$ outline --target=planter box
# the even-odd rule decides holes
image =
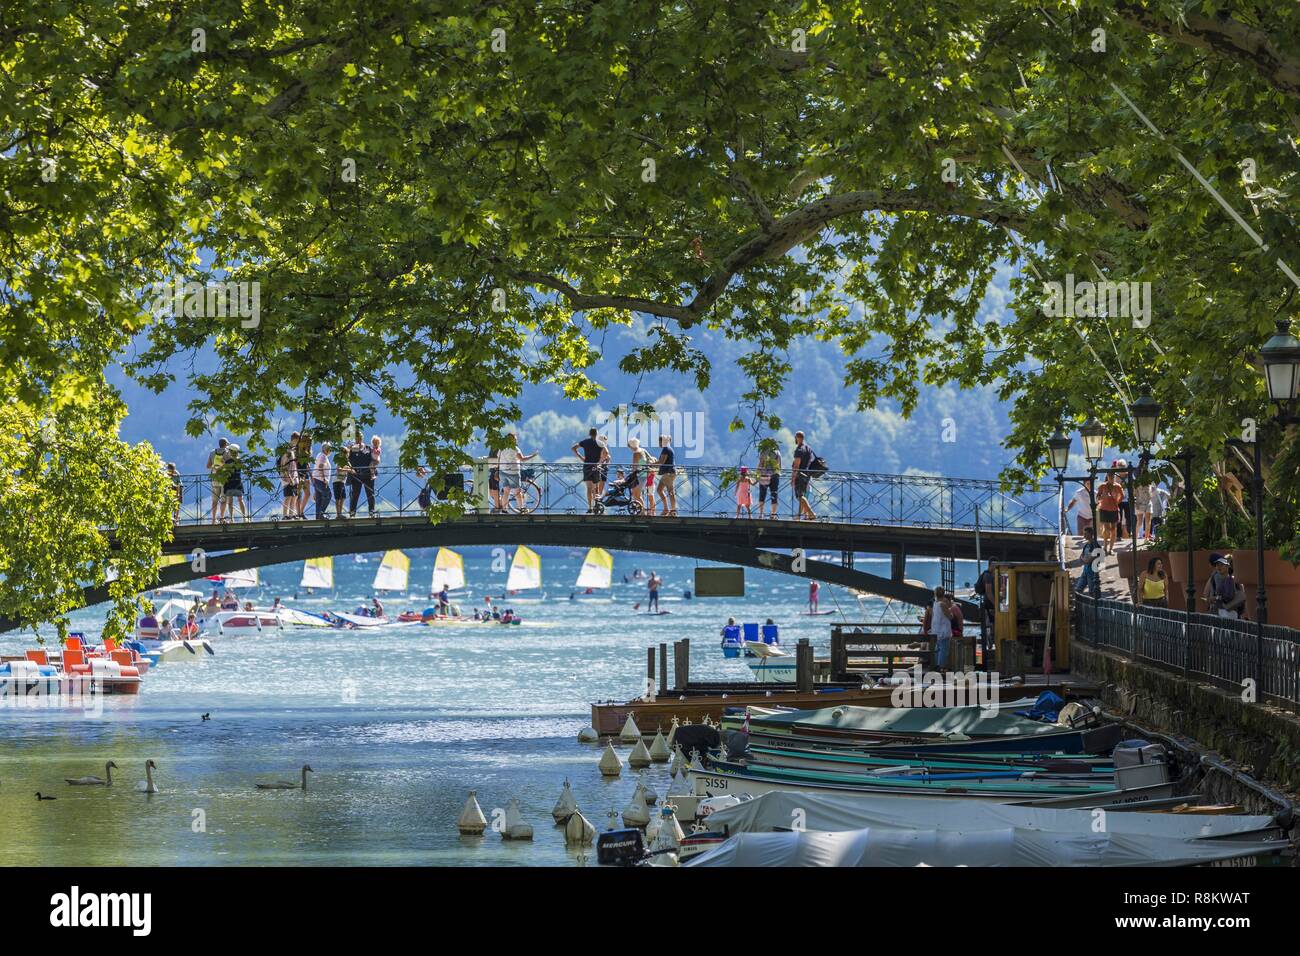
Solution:
[[[1268,596],[1268,623],[1300,629],[1300,569],[1280,557],[1276,551],[1267,551],[1265,555],[1265,580]],[[1256,615],[1257,555],[1254,550],[1234,550],[1228,553],[1232,555],[1236,577],[1246,590],[1248,617],[1253,621]],[[1199,550],[1193,554],[1193,567],[1197,598],[1196,610],[1204,612],[1208,609],[1198,599],[1212,571],[1209,558],[1213,551]],[[1182,593],[1186,585],[1186,552],[1169,552],[1166,564],[1178,588],[1178,608],[1183,609]],[[1174,596],[1171,591],[1170,607],[1174,607]]]

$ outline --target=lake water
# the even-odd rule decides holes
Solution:
[[[749,679],[745,663],[720,656],[718,632],[728,617],[761,621],[772,616],[788,645],[806,636],[825,654],[833,617],[806,617],[807,583],[791,576],[746,570],[746,597],[685,600],[695,561],[616,552],[612,602],[569,601],[583,552],[543,547],[544,602],[512,604],[526,621],[522,626],[380,628],[362,631],[289,629],[281,636],[213,639],[216,656],[195,664],[163,664],[147,674],[140,696],[103,698],[103,712],[0,707],[0,864],[121,865],[321,864],[342,865],[578,865],[549,814],[567,777],[583,812],[600,829],[628,803],[638,777],[625,767],[622,778],[607,781],[596,769],[600,748],[576,742],[577,733],[590,724],[590,701],[637,696],[644,688],[646,647],[690,637],[692,679]],[[245,595],[263,605],[280,595],[291,606],[348,611],[369,600],[379,554],[360,564],[347,555],[335,560],[336,593],[294,601],[301,564],[262,569],[262,587]],[[471,788],[488,816],[515,797],[536,834],[532,843],[511,843],[494,834],[461,838],[454,823]],[[483,548],[463,549],[472,607],[504,587],[506,563]],[[411,601],[388,596],[387,612],[423,608],[434,557],[433,550],[411,552]],[[841,608],[848,620],[876,619],[886,604],[823,584],[821,608]],[[663,617],[632,610],[645,596],[645,581],[621,581],[639,568],[663,576]],[[314,767],[307,791],[261,792],[253,787],[258,780],[297,780],[304,762]],[[102,773],[108,759],[118,764],[112,788],[67,786],[63,778]],[[97,638],[105,610],[93,607],[73,615],[73,627]],[[32,635],[0,634],[0,652],[13,655],[35,644]],[[147,758],[156,761],[159,794],[136,793]],[[670,783],[667,764],[651,766],[643,778],[663,797]],[[939,580],[938,562],[913,561],[908,576],[933,584]],[[974,579],[974,563],[958,562],[957,583]],[[888,563],[873,564],[858,567],[888,575]],[[36,790],[58,799],[37,802]]]

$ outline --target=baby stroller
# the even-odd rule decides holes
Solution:
[[[638,483],[639,477],[634,474],[628,477],[619,479],[608,486],[605,492],[595,503],[593,507],[593,513],[599,515],[605,513],[608,508],[617,508],[629,515],[640,515],[643,510],[642,504],[631,496],[631,488]]]

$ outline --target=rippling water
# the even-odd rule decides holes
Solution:
[[[596,771],[599,748],[576,743],[577,732],[590,724],[590,701],[638,695],[644,687],[646,647],[689,636],[693,679],[749,679],[744,663],[722,659],[716,636],[725,619],[778,621],[785,644],[806,636],[824,651],[833,617],[806,618],[807,583],[788,576],[748,570],[745,598],[683,600],[694,562],[617,552],[613,602],[568,601],[583,553],[541,548],[547,600],[514,606],[526,621],[521,627],[408,627],[346,632],[290,629],[281,637],[215,638],[216,657],[194,664],[165,664],[150,672],[139,697],[107,697],[100,717],[72,710],[0,708],[0,818],[6,821],[0,864],[321,864],[560,865],[576,863],[549,813],[567,777],[583,812],[600,828],[628,803],[637,777],[629,771],[609,782]],[[336,594],[293,601],[301,565],[263,569],[259,604],[281,595],[291,606],[348,611],[369,597],[378,555],[363,564],[336,558]],[[458,835],[454,823],[471,788],[488,815],[516,797],[536,836],[530,844]],[[471,594],[500,593],[506,574],[486,549],[463,549]],[[645,597],[644,583],[619,581],[638,567],[665,577],[663,617],[636,613],[632,605]],[[822,608],[840,606],[851,621],[881,613],[884,601],[858,601],[841,589],[822,586]],[[257,780],[297,780],[304,762],[315,768],[307,791],[255,791]],[[64,777],[103,773],[109,759],[119,764],[112,788],[66,786]],[[434,558],[432,552],[411,552],[412,594],[427,586]],[[156,796],[135,792],[147,758],[158,763]],[[73,627],[97,636],[104,609],[76,613]],[[666,765],[654,765],[644,778],[662,797],[670,784]],[[13,634],[0,635],[0,653],[17,654],[34,642]],[[938,563],[909,565],[910,576],[936,582]],[[389,613],[428,603],[389,597]],[[958,583],[974,576],[959,562]],[[38,803],[35,791],[58,797]]]

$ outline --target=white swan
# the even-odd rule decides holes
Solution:
[[[307,788],[307,772],[314,772],[309,765],[304,765],[302,769],[301,782],[301,786],[295,783],[284,781],[277,781],[269,783],[255,783],[256,788],[260,790],[292,790],[301,789],[305,791]]]
[[[153,760],[147,760],[145,765],[146,773],[146,780],[137,783],[136,788],[137,792],[143,792],[149,794],[159,793],[159,789],[154,782],[152,773],[156,766]]]
[[[101,778],[97,776],[90,775],[77,778],[65,778],[66,784],[77,786],[111,786],[111,769],[117,769],[117,765],[112,761],[108,761],[105,766],[105,778]]]

